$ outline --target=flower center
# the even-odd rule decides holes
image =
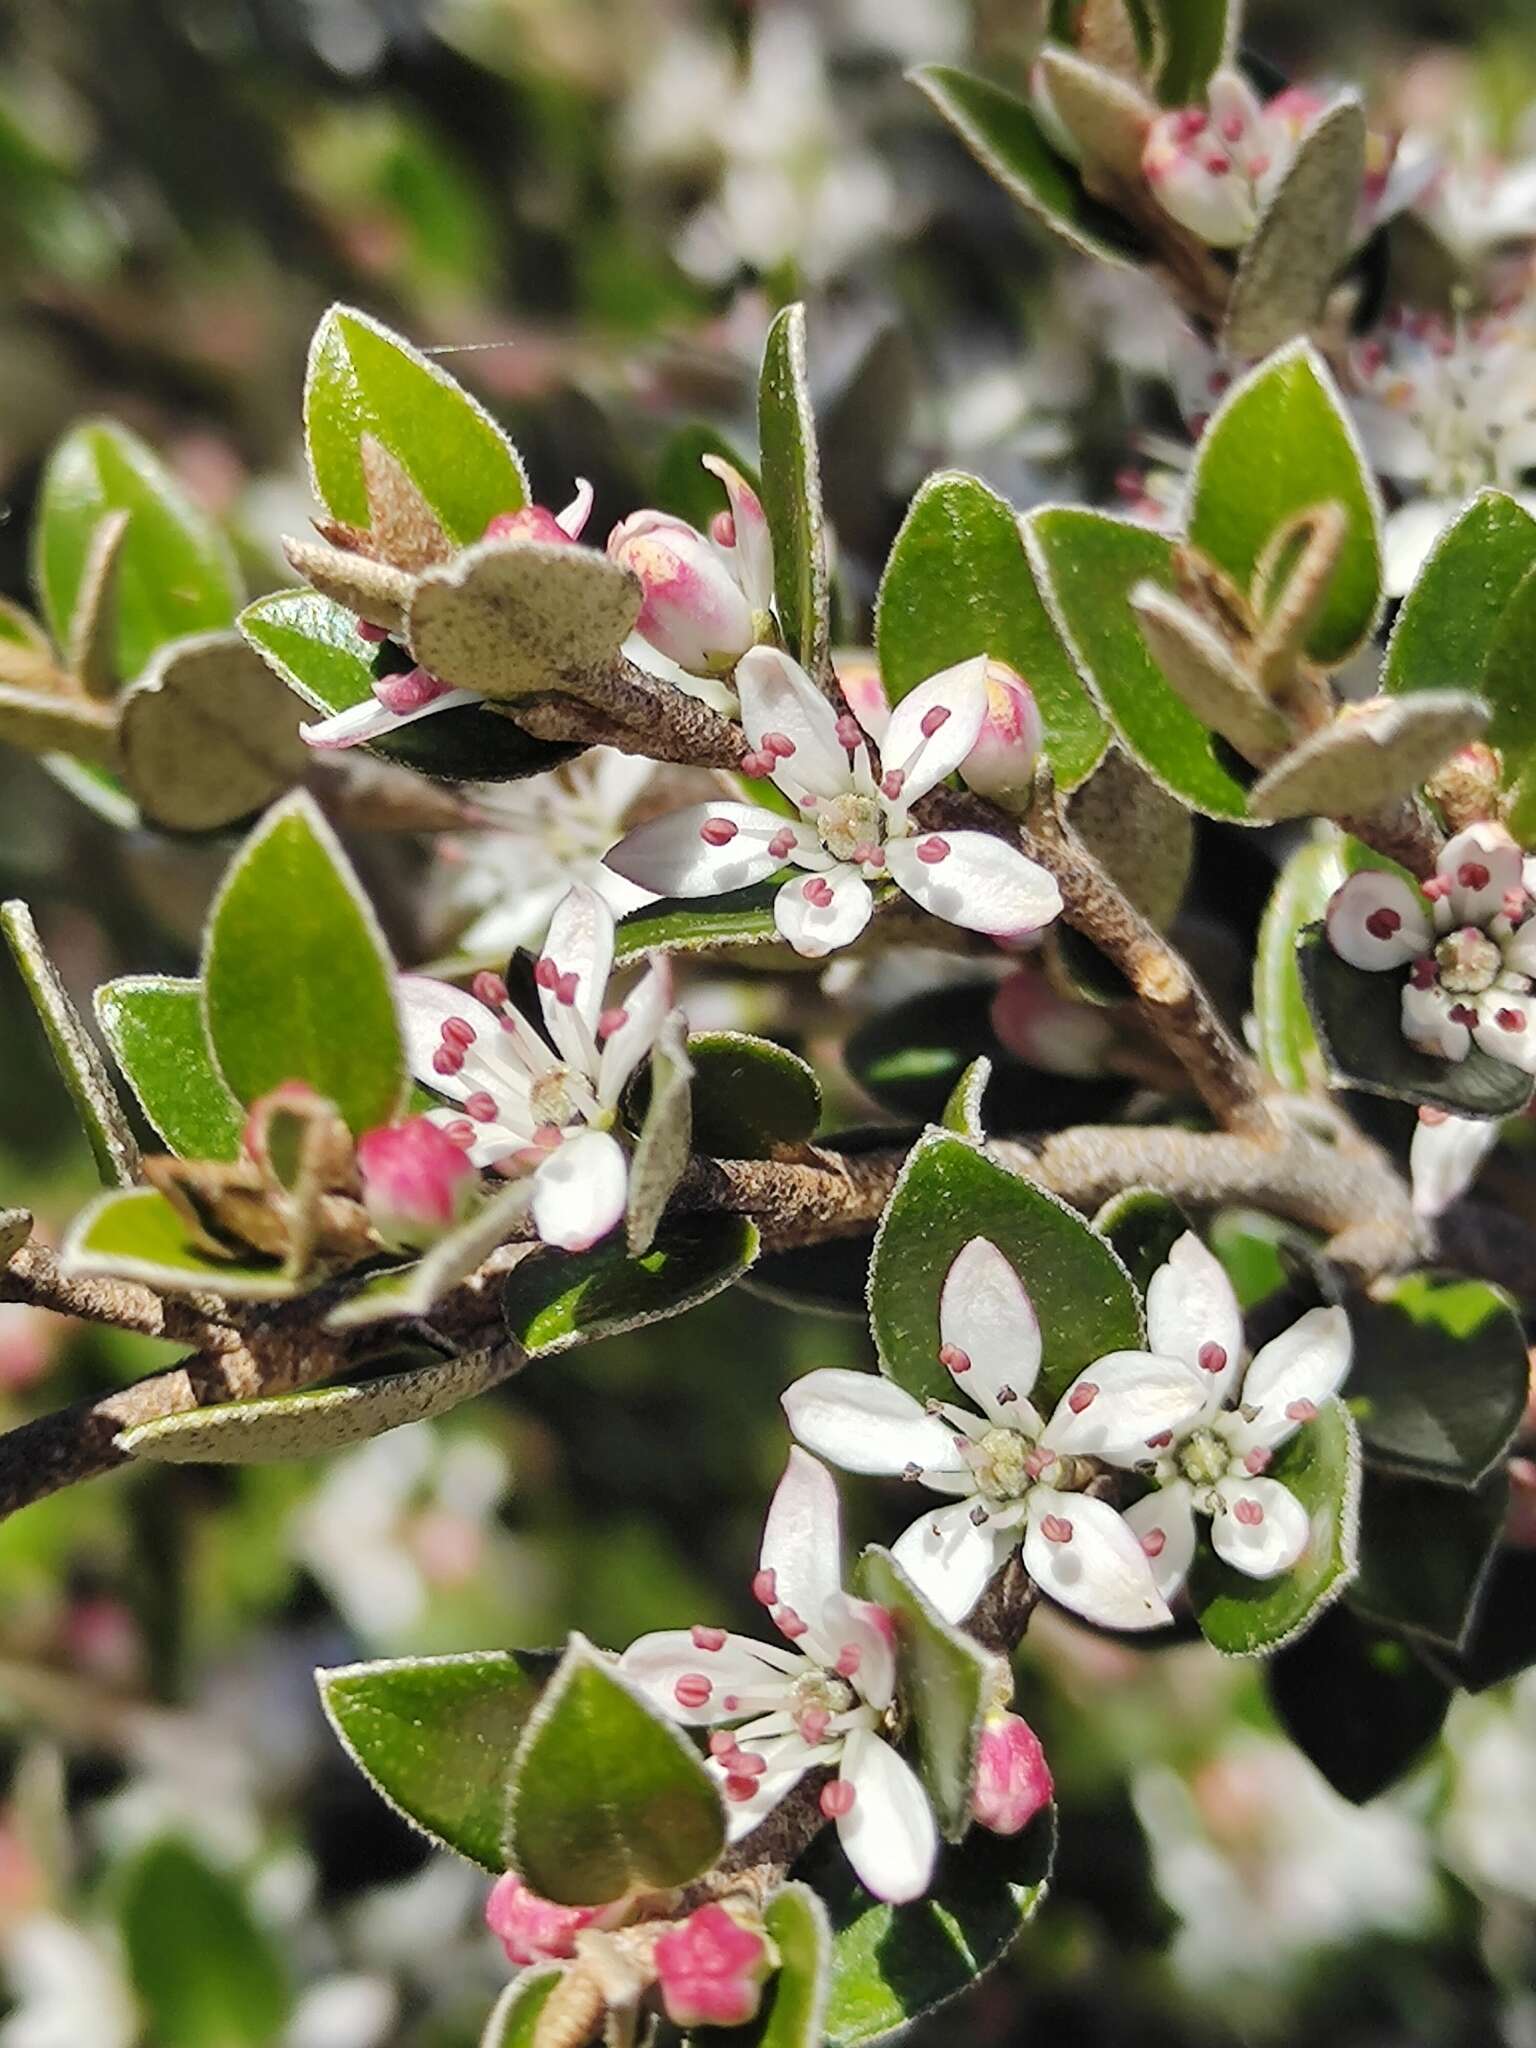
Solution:
[[[1435,948],[1435,958],[1442,987],[1448,992],[1456,994],[1479,994],[1491,987],[1502,969],[1503,959],[1499,946],[1483,932],[1469,926],[1447,935]]]
[[[556,1067],[534,1080],[530,1090],[530,1107],[536,1126],[551,1125],[562,1130],[578,1119],[579,1110],[564,1067]]]
[[[1230,1447],[1220,1434],[1211,1429],[1201,1429],[1192,1433],[1178,1448],[1175,1461],[1182,1476],[1197,1487],[1213,1486],[1227,1474],[1231,1461]]]
[[[1031,1455],[1035,1448],[1029,1438],[1014,1430],[999,1427],[988,1430],[975,1445],[980,1457],[975,1469],[978,1492],[996,1504],[1010,1504],[1022,1498],[1028,1491],[1036,1475],[1031,1469]]]
[[[807,1673],[795,1681],[788,1710],[798,1723],[805,1715],[833,1717],[847,1713],[855,1706],[857,1697],[853,1688],[845,1679],[829,1671],[818,1669]]]
[[[883,837],[883,821],[880,804],[872,797],[850,793],[828,800],[817,812],[816,821],[822,843],[828,853],[840,861],[851,861],[865,848],[879,848]]]

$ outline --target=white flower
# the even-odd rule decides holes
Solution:
[[[1519,850],[1501,826],[1477,823],[1453,838],[1439,856],[1436,873],[1419,892],[1398,876],[1372,870],[1353,875],[1331,898],[1326,915],[1327,936],[1334,951],[1352,966],[1371,971],[1392,971],[1413,963],[1402,990],[1403,1035],[1421,1052],[1455,1062],[1464,1061],[1474,1042],[1484,1053],[1536,1074],[1536,920]]]
[[[612,1131],[622,1090],[641,1060],[650,1053],[670,1006],[670,972],[664,958],[653,963],[619,1008],[606,1006],[614,939],[613,913],[595,892],[579,884],[568,892],[553,917],[535,973],[549,1044],[512,1005],[499,976],[478,975],[475,996],[424,976],[403,976],[398,988],[408,1064],[419,1081],[462,1106],[429,1112],[481,1167],[530,1176],[533,1221],[542,1241],[569,1250],[585,1249],[607,1234],[625,1213],[627,1158]]]
[[[962,1248],[946,1275],[939,1309],[940,1361],[975,1406],[922,1403],[880,1375],[833,1369],[810,1373],[783,1396],[790,1427],[801,1441],[849,1471],[902,1476],[935,1492],[957,1496],[953,1505],[917,1519],[896,1542],[893,1554],[911,1579],[946,1619],[961,1620],[1022,1539],[1022,1562],[1041,1590],[1075,1613],[1103,1626],[1137,1630],[1162,1626],[1172,1618],[1139,1535],[1114,1508],[1080,1490],[1101,1470],[1099,1459],[1133,1462],[1149,1436],[1179,1425],[1196,1412],[1205,1392],[1182,1364],[1136,1352],[1113,1353],[1078,1378],[1046,1423],[1030,1401],[1042,1355],[1038,1322],[1021,1281],[998,1248],[979,1236]],[[1112,1368],[1120,1373],[1124,1393],[1118,1408],[1094,1403],[1095,1381]]]
[[[1468,1191],[1501,1136],[1499,1120],[1464,1118],[1421,1106],[1410,1150],[1410,1171],[1414,1213],[1429,1221],[1439,1217]]]
[[[1536,463],[1536,321],[1528,304],[1511,311],[1449,322],[1435,315],[1395,315],[1350,351],[1351,407],[1372,464],[1402,490],[1406,501],[1388,517],[1385,534],[1385,577],[1388,596],[1402,596],[1410,587],[1438,535],[1475,491],[1490,485],[1512,492],[1530,509],[1536,509],[1536,496],[1520,489],[1526,472]]]
[[[707,454],[701,464],[725,486],[730,509],[715,516],[708,537],[675,515],[652,509],[639,510],[617,524],[606,543],[609,556],[636,577],[644,595],[635,629],[640,639],[687,673],[708,676],[727,672],[767,629],[774,588],[774,563],[766,516],[756,494],[731,464]]]
[[[1347,1376],[1353,1340],[1347,1316],[1340,1307],[1314,1308],[1259,1351],[1243,1370],[1241,1310],[1221,1264],[1193,1234],[1185,1233],[1153,1276],[1147,1294],[1149,1341],[1161,1360],[1176,1361],[1198,1405],[1170,1425],[1141,1429],[1142,1383],[1122,1354],[1092,1367],[1065,1397],[1068,1404],[1093,1389],[1086,1411],[1099,1419],[1105,1437],[1096,1455],[1151,1477],[1154,1488],[1124,1516],[1139,1538],[1164,1596],[1171,1598],[1188,1573],[1196,1545],[1196,1512],[1211,1518],[1210,1542],[1222,1561],[1256,1579],[1288,1571],[1304,1553],[1310,1535],[1307,1511],[1282,1482],[1264,1476],[1276,1449],[1311,1419]]]
[[[1283,178],[1295,155],[1295,129],[1284,109],[1265,108],[1240,72],[1222,69],[1210,81],[1207,107],[1189,106],[1160,115],[1149,128],[1142,161],[1143,172],[1160,204],[1174,219],[1214,247],[1239,247],[1251,237],[1266,203]]]
[[[1441,163],[1418,204],[1418,210],[1449,249],[1468,265],[1498,244],[1536,238],[1536,158],[1509,162],[1487,151],[1464,147],[1448,161]]]
[[[918,1898],[927,1888],[938,1847],[934,1818],[919,1780],[888,1741],[896,1680],[891,1621],[887,1610],[842,1591],[840,1515],[835,1484],[822,1464],[794,1448],[770,1506],[753,1590],[791,1646],[784,1649],[705,1626],[647,1634],[625,1651],[619,1668],[670,1717],[686,1725],[711,1727],[712,1764],[730,1807],[731,1840],[750,1832],[808,1770],[830,1766],[837,1772],[821,1793],[821,1811],[835,1822],[844,1851],[864,1887],[894,1904]]]
[[[580,883],[598,892],[617,917],[654,900],[651,893],[633,886],[604,865],[603,856],[623,835],[628,814],[658,773],[654,762],[607,747],[593,747],[569,764],[521,782],[473,789],[473,801],[493,818],[496,828],[454,840],[439,869],[444,906],[454,914],[472,913],[472,921],[458,934],[455,951],[472,959],[507,958],[517,947],[541,941],[555,907],[571,885]]]
[[[710,896],[766,880],[786,863],[811,872],[784,882],[774,902],[779,933],[802,955],[817,958],[860,937],[875,905],[869,883],[888,878],[920,905],[941,918],[1000,939],[1020,939],[1057,916],[1061,900],[1053,877],[1000,837],[981,832],[915,833],[909,807],[959,767],[975,745],[988,709],[984,656],[945,671],[917,687],[892,711],[881,741],[883,772],[877,783],[861,727],[850,713],[839,717],[797,663],[775,648],[755,647],[736,668],[743,724],[753,749],[747,771],[767,773],[807,816],[800,824],[764,807],[729,802],[687,809],[641,826],[608,854],[608,865],[640,886],[683,897]]]
[[[299,727],[307,745],[318,750],[343,749],[372,742],[421,719],[448,710],[480,705],[486,701],[481,692],[454,687],[419,666],[375,679],[373,696],[325,719]],[[490,520],[484,538],[488,540],[530,540],[575,544],[586,524],[593,502],[593,490],[588,480],[578,478],[576,497],[558,514],[533,504]],[[362,627],[364,638],[379,641],[388,637],[376,628]]]

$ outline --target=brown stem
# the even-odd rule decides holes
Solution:
[[[1419,796],[1406,796],[1395,804],[1368,815],[1336,820],[1343,830],[1398,863],[1421,881],[1433,875],[1445,839]]]

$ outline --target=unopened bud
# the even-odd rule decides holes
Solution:
[[[1022,808],[1033,795],[1034,776],[1042,739],[1042,725],[1033,695],[1023,678],[1001,661],[988,660],[986,673],[988,708],[978,739],[961,767],[962,778],[973,791],[1008,808]]]
[[[636,630],[655,649],[690,673],[711,674],[727,671],[756,641],[753,606],[722,555],[706,538],[684,522],[659,511],[637,511],[613,530],[607,546],[611,559],[631,572],[642,586],[643,600]]]
[[[532,1892],[513,1872],[497,1880],[486,1902],[485,1917],[488,1927],[502,1944],[510,1961],[518,1967],[573,1957],[577,1934],[598,1921],[604,1909],[567,1907],[545,1899]]]
[[[483,537],[486,541],[534,541],[569,545],[573,542],[549,509],[538,505],[528,505],[511,512],[495,515],[486,526]]]
[[[717,1902],[698,1907],[685,1922],[668,1930],[656,1943],[654,1957],[658,1983],[667,2018],[680,2027],[745,2025],[757,2015],[763,1985],[776,1964],[762,1929],[747,1924]]]
[[[1298,133],[1293,108],[1284,104],[1273,120],[1239,72],[1219,71],[1210,82],[1208,107],[1187,107],[1166,112],[1151,124],[1142,157],[1143,172],[1160,204],[1178,222],[1214,248],[1238,248],[1252,237],[1265,202],[1293,161]]]
[[[365,1205],[374,1228],[386,1243],[412,1249],[425,1249],[462,1220],[477,1184],[477,1175],[465,1150],[429,1117],[419,1116],[365,1133],[356,1144]]]
[[[1107,1072],[1107,1058],[1115,1036],[1114,1026],[1100,1009],[1058,996],[1039,969],[1027,965],[1008,977],[998,988],[991,1006],[991,1025],[1000,1044],[1018,1059],[1045,1072],[1082,1079],[1096,1078]]]
[[[982,1730],[972,1804],[973,1817],[984,1827],[1001,1834],[1017,1834],[1053,1797],[1053,1781],[1040,1741],[1026,1721],[1009,1711],[988,1718]]]

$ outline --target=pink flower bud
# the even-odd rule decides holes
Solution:
[[[633,574],[642,586],[643,602],[636,629],[658,651],[691,673],[709,674],[727,671],[755,642],[753,607],[722,554],[702,535],[683,521],[657,511],[640,511],[616,526],[607,544],[610,557]]]
[[[597,1921],[604,1909],[566,1907],[536,1895],[511,1871],[496,1882],[486,1902],[485,1919],[492,1933],[500,1940],[511,1963],[522,1966],[573,1957],[577,1934]]]
[[[992,1001],[991,1022],[999,1042],[1019,1059],[1046,1072],[1087,1080],[1102,1075],[1115,1034],[1113,1025],[1102,1011],[1086,1003],[1076,1003],[1057,995],[1039,969],[1027,965],[1001,983]]]
[[[710,1903],[695,1910],[684,1923],[668,1930],[656,1943],[654,1958],[663,2003],[669,2019],[678,2026],[741,2026],[754,2019],[760,2005],[761,1988],[773,1968],[765,1935],[735,1918],[722,1904]]]
[[[1053,1780],[1038,1737],[1020,1716],[1005,1712],[988,1719],[982,1731],[972,1805],[973,1815],[982,1826],[1001,1834],[1017,1834],[1052,1799]]]
[[[357,1158],[365,1204],[375,1229],[388,1244],[424,1250],[462,1219],[478,1179],[466,1152],[438,1124],[421,1115],[406,1121],[367,1132],[357,1142]]]
[[[1031,690],[1017,673],[1001,661],[989,660],[987,667],[988,710],[978,739],[961,767],[962,777],[972,790],[1007,807],[1027,802],[1032,794],[1034,773],[1042,738],[1041,720]]]
[[[483,537],[486,541],[535,541],[568,545],[573,544],[571,536],[564,531],[551,511],[540,505],[529,505],[512,512],[495,515],[486,526]]]

